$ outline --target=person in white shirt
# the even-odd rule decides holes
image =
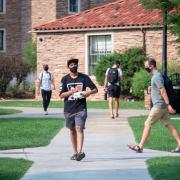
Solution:
[[[107,69],[105,74],[104,89],[106,93],[107,91],[109,104],[110,115],[111,113],[111,118],[114,118],[119,116],[118,112],[119,106],[119,100],[121,88],[120,85],[120,80],[124,79],[123,78],[122,69],[121,71],[120,65],[120,61],[116,61],[116,62],[112,67]],[[115,114],[114,115],[113,106],[113,101],[114,103]]]
[[[46,64],[44,65],[43,66],[44,71],[40,73],[39,77],[38,86],[37,94],[39,95],[40,94],[40,90],[41,90],[41,94],[43,99],[43,106],[45,114],[46,115],[48,115],[48,113],[47,109],[49,105],[52,93],[52,89],[51,85],[53,85],[53,90],[55,90],[55,86],[53,77],[52,73],[49,72],[48,69],[49,71],[49,66]]]

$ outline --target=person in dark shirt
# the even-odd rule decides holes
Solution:
[[[66,121],[66,127],[70,129],[70,137],[74,153],[71,158],[71,160],[75,160],[79,161],[85,157],[85,153],[82,150],[84,138],[84,134],[85,124],[87,116],[87,112],[86,97],[87,97],[98,92],[97,88],[95,85],[87,75],[78,72],[78,59],[71,59],[67,61],[67,66],[70,72],[61,79],[60,88],[60,98],[64,98],[64,114]]]

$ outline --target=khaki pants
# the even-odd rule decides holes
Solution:
[[[171,124],[168,110],[167,108],[163,109],[155,107],[154,106],[151,110],[149,115],[146,121],[145,122],[145,126],[153,127],[151,126],[154,124],[159,120],[166,126],[170,124]]]

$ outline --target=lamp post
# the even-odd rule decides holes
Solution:
[[[163,40],[162,55],[162,73],[166,78],[167,76],[167,8],[164,8],[163,11]]]

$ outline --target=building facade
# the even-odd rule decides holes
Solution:
[[[96,80],[92,73],[99,56],[110,54],[115,51],[123,51],[133,47],[142,47],[145,51],[147,55],[161,61],[162,57],[162,19],[161,12],[157,10],[150,12],[146,12],[138,0],[123,0],[101,6],[67,18],[65,17],[57,21],[33,28],[37,35],[37,48],[38,52],[37,56],[38,60],[37,71],[39,74],[42,70],[42,64],[48,63],[53,74],[54,74],[55,81],[57,88],[61,78],[68,72],[66,65],[67,59],[74,57],[79,59],[79,71],[89,75],[93,81],[97,84]],[[177,45],[172,43],[175,38],[168,32],[168,61],[173,60],[180,62],[180,58],[177,53]],[[94,99],[101,100],[104,98],[104,92],[103,87],[98,86],[99,93],[91,97]],[[59,99],[57,90],[53,92],[53,99]],[[153,28],[152,23],[160,24],[154,27]]]
[[[77,13],[91,8],[97,6],[113,1],[111,0],[105,0],[101,1],[93,0],[0,0],[0,56],[17,56],[21,57],[24,48],[26,44],[32,40],[32,34],[28,32],[31,31],[34,26],[45,23],[54,21],[59,18]]]

